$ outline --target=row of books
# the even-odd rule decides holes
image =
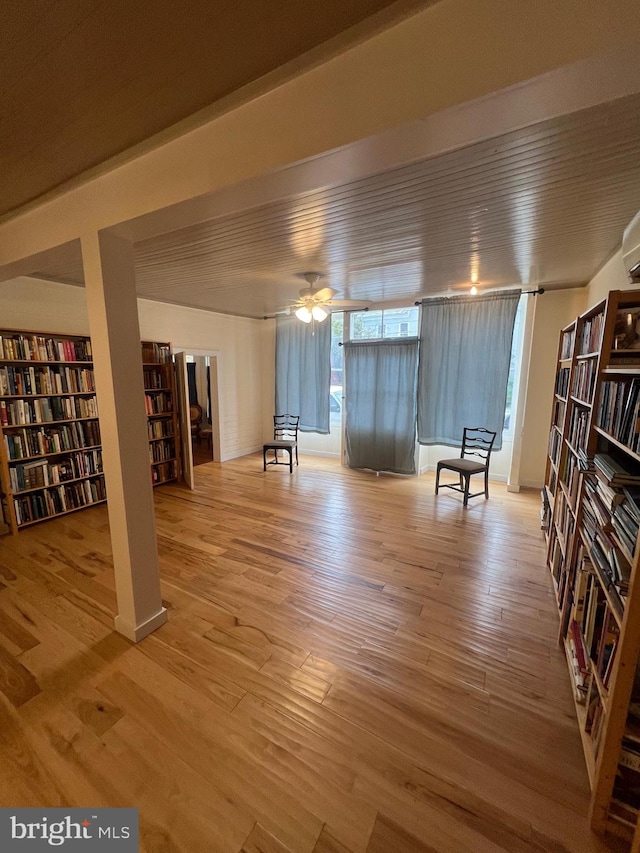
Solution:
[[[602,383],[600,400],[597,413],[596,424],[634,452],[638,450],[640,439],[640,379],[635,378],[630,381],[606,381]]]
[[[566,403],[562,400],[555,399],[554,402],[552,425],[556,426],[560,431],[562,431],[564,420],[566,405]]]
[[[174,424],[172,419],[156,419],[148,421],[148,435],[149,439],[157,439],[174,436]]]
[[[167,388],[168,383],[166,375],[162,368],[153,368],[145,367],[143,371],[144,377],[144,386],[146,390]]]
[[[151,469],[152,482],[154,485],[176,479],[177,475],[177,464],[174,460],[154,465]]]
[[[569,442],[573,448],[580,448],[584,446],[587,441],[589,422],[589,410],[578,406],[574,406],[571,416],[568,437]]]
[[[98,502],[106,499],[106,491],[103,477],[99,475],[94,479],[52,487],[24,496],[14,498],[14,504],[18,525],[49,517]]]
[[[56,453],[69,450],[93,447],[101,444],[99,421],[95,420],[67,424],[54,427],[30,427],[6,433],[5,440],[9,459],[14,460]]]
[[[566,360],[572,358],[575,339],[575,326],[567,332],[563,332],[562,337],[560,357],[561,360]]]
[[[32,423],[36,424],[81,418],[98,418],[97,400],[95,396],[87,397],[65,397],[53,396],[39,398],[32,400],[25,399],[11,400],[0,400],[0,426],[18,426]]]
[[[562,460],[559,475],[562,482],[564,482],[568,494],[569,494],[572,506],[575,507],[579,483],[579,472],[581,468],[576,457],[573,453],[566,451]]]
[[[54,338],[41,335],[16,333],[8,335],[0,336],[0,360],[54,361],[92,361],[91,343],[89,339],[73,340]]]
[[[32,489],[42,488],[77,479],[102,473],[102,455],[100,449],[90,451],[73,453],[66,457],[50,461],[45,459],[17,465],[11,466],[9,470],[12,491],[15,493]]]
[[[547,489],[546,485],[541,491],[540,527],[546,533],[548,532],[550,527],[552,514],[551,506]]]
[[[560,432],[556,429],[552,429],[550,432],[549,439],[548,454],[556,466],[558,465],[559,458],[562,445],[562,437]]]
[[[570,368],[562,368],[558,371],[556,379],[555,392],[560,397],[566,398],[568,394],[570,372]]]
[[[565,546],[565,552],[567,551],[573,532],[575,524],[575,518],[568,504],[564,493],[561,489],[556,496],[557,507],[556,505],[556,526],[560,537]]]
[[[142,342],[142,362],[148,364],[163,364],[170,363],[172,360],[170,348],[168,344],[159,344],[151,342]]]
[[[584,321],[581,331],[578,354],[583,355],[596,352],[600,347],[604,328],[605,316],[604,312],[602,312]]]
[[[572,394],[578,399],[590,402],[593,396],[593,392],[597,373],[597,363],[595,359],[587,359],[578,362],[575,368],[572,390]]]
[[[593,462],[595,466],[596,472],[611,488],[622,488],[625,486],[640,486],[640,466],[636,465],[631,466],[631,460],[623,465],[609,454],[603,453],[595,453]]]
[[[640,742],[633,737],[628,735],[623,737],[616,776],[614,784],[613,796],[619,801],[636,810],[640,809]],[[634,826],[637,814],[631,813],[628,817],[628,822],[633,821]]]
[[[618,622],[608,605],[599,583],[599,579],[592,566],[588,557],[583,553],[576,578],[573,615],[569,628],[569,635],[574,641],[586,673],[590,670],[590,660],[604,687],[609,688],[620,632]]]
[[[171,393],[162,392],[158,392],[153,394],[145,393],[145,405],[147,415],[154,414],[158,414],[171,413],[173,409],[173,397]]]
[[[91,392],[95,392],[93,369],[64,366],[46,367],[16,367],[8,365],[0,368],[0,396],[13,395],[54,394]]]
[[[589,545],[591,558],[596,566],[601,583],[609,592],[618,612],[622,612],[624,605],[624,598],[627,594],[630,575],[630,564],[614,533],[611,518],[604,509],[596,491],[591,491],[585,480],[585,489],[583,497],[582,536]]]
[[[636,543],[640,526],[640,511],[639,507],[640,495],[640,489],[623,489],[624,498],[615,506],[612,516],[612,524],[617,537],[633,560],[635,552]]]
[[[585,726],[585,730],[590,736],[594,746],[594,755],[597,756],[601,734],[605,717],[605,713],[604,706],[596,685],[595,680],[592,680]]]
[[[166,460],[174,459],[176,455],[175,448],[175,442],[172,438],[167,440],[151,443],[149,447],[150,459],[152,463],[162,462]]]

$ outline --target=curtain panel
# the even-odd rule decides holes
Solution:
[[[331,323],[329,318],[321,323],[306,324],[293,317],[277,317],[276,322],[276,361],[275,394],[276,414],[300,415],[299,429],[304,432],[329,433],[329,401],[331,372],[330,361]]]
[[[461,446],[463,427],[484,427],[496,432],[495,451],[501,448],[514,323],[521,291],[517,289],[473,297],[461,296],[423,300],[418,381],[418,442],[427,445]]]
[[[186,362],[187,369],[189,404],[197,404],[199,403],[198,399],[196,377],[196,366],[195,362]]]
[[[345,364],[344,368],[346,405],[345,438],[349,467],[405,474],[415,474],[416,394],[418,343],[416,339],[349,342],[344,343]]]

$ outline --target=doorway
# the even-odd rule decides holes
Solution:
[[[183,416],[181,426],[183,438],[183,470],[185,483],[193,485],[193,468],[199,465],[221,461],[221,442],[218,361],[220,355],[215,351],[207,351],[175,348],[177,371],[182,374],[181,391]]]

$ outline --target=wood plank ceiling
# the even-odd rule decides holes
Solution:
[[[409,301],[425,295],[467,288],[476,277],[481,287],[584,285],[619,243],[625,226],[640,206],[640,96],[634,96],[550,121],[350,184],[334,186],[150,239],[136,245],[136,272],[139,296],[231,313],[257,317],[282,309],[304,284],[300,272],[319,269],[344,300]]]
[[[10,212],[138,144],[265,75],[307,54],[306,61],[314,61],[309,52],[329,42],[341,48],[435,0],[277,0],[183,0],[179,4],[166,0],[3,0],[0,11],[0,168],[2,179],[0,215]]]

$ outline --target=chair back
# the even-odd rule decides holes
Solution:
[[[497,433],[483,428],[464,428],[463,433],[463,442],[460,456],[463,458],[476,457],[488,466],[493,446]]]
[[[197,403],[190,403],[190,422],[192,427],[197,426],[202,422],[203,416],[203,411],[201,406]]]
[[[274,415],[274,440],[278,440],[297,441],[297,435],[299,423],[299,416],[287,414]]]

